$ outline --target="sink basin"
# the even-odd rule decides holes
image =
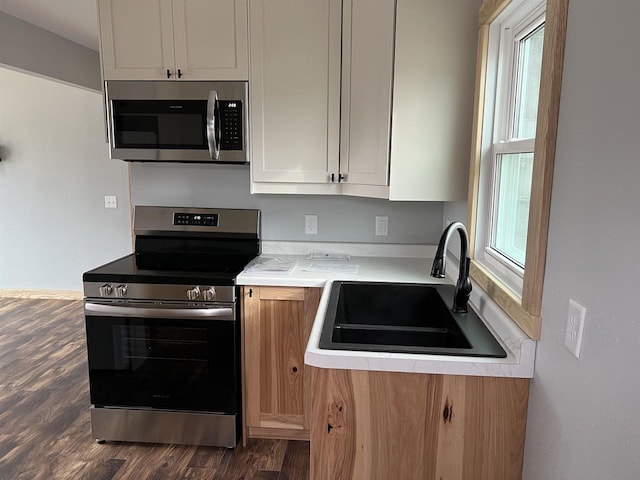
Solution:
[[[506,357],[506,353],[476,314],[471,310],[467,313],[453,313],[450,308],[453,302],[454,285],[411,284],[370,282],[333,282],[319,346],[322,349],[355,350],[467,356]]]

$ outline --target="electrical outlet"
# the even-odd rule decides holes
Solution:
[[[586,308],[573,300],[569,299],[568,317],[565,335],[565,346],[576,358],[580,358],[580,353],[584,327],[584,323],[586,312]]]
[[[388,226],[389,216],[375,216],[375,236],[388,236]]]
[[[305,215],[305,234],[317,235],[318,231],[318,215]]]
[[[115,196],[111,196],[105,195],[104,198],[104,204],[105,208],[113,208],[113,209],[117,208],[117,197]]]

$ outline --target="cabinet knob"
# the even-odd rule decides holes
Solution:
[[[331,183],[336,183],[336,179],[338,183],[345,181],[346,181],[347,177],[347,175],[345,174],[339,173],[336,175],[335,173],[331,173],[330,175],[330,179]]]

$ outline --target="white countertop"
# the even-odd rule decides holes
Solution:
[[[332,280],[378,281],[408,283],[448,283],[448,280],[435,279],[429,275],[432,260],[426,257],[380,256],[356,256],[351,253],[365,253],[375,255],[380,252],[375,249],[361,249],[344,246],[336,250],[327,245],[304,246],[308,253],[347,253],[352,254],[349,260],[308,260],[306,254],[290,255],[278,253],[282,251],[296,251],[296,245],[290,246],[275,244],[266,248],[263,243],[263,258],[279,258],[285,262],[295,262],[295,267],[287,274],[277,274],[245,271],[238,276],[236,282],[240,285],[307,287],[318,287],[324,289],[305,354],[305,364],[321,368],[387,371],[440,374],[529,378],[533,376],[536,342],[531,339],[475,286],[469,304],[483,320],[507,353],[507,358],[484,358],[442,355],[431,355],[319,349],[318,345],[328,301]],[[434,249],[416,250],[400,246],[391,253],[428,254],[433,255]],[[381,252],[385,255],[390,254],[388,249]],[[333,271],[309,271],[314,269]],[[333,265],[326,268],[322,265]]]

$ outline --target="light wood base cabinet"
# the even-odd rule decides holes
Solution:
[[[529,380],[512,378],[476,377],[322,369],[310,367],[312,380],[311,480],[459,480],[516,480],[521,479]]]
[[[309,439],[310,379],[304,364],[304,354],[319,302],[320,288],[261,287],[245,286],[243,297],[243,371],[244,439],[255,438]]]

